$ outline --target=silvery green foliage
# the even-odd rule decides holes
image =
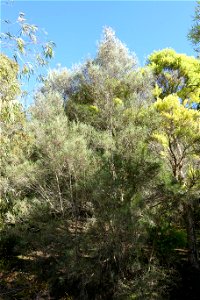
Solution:
[[[128,48],[117,38],[113,29],[109,27],[105,27],[103,33],[103,38],[100,42],[98,46],[97,56],[95,62],[98,65],[110,76],[115,78],[119,78],[122,76],[135,69],[137,65],[137,60],[135,55],[131,53],[130,52]]]
[[[96,132],[94,128],[89,125],[77,122],[70,122],[63,108],[63,101],[61,95],[57,92],[44,93],[46,94],[38,93],[35,98],[35,103],[31,108],[30,130],[35,138],[34,143],[34,147],[32,157],[34,167],[30,179],[30,185],[35,194],[54,211],[62,214],[71,213],[75,218],[78,213],[79,209],[88,205],[91,200],[87,195],[86,187],[90,183],[91,179],[101,166],[98,151],[103,151],[103,156],[105,159],[109,158],[111,152],[114,147],[114,143],[109,134]]]
[[[72,72],[66,68],[59,68],[57,69],[51,70],[49,71],[48,76],[44,82],[43,87],[42,85],[41,92],[44,94],[50,92],[57,92],[65,99],[68,94],[69,94],[70,84],[71,81],[73,77]]]
[[[103,39],[99,42],[97,52],[96,58],[87,60],[81,65],[74,67],[72,71],[65,69],[59,69],[55,71],[51,71],[45,83],[46,90],[48,87],[53,89],[55,88],[59,90],[61,85],[66,86],[66,95],[76,91],[76,85],[79,85],[82,78],[87,82],[93,84],[97,81],[101,82],[103,84],[107,77],[121,80],[124,76],[133,71],[137,69],[137,60],[135,54],[130,53],[129,49],[117,38],[114,31],[109,27],[105,27],[103,34]],[[71,82],[71,85],[68,83]]]
[[[48,93],[48,91],[56,91],[62,96],[66,111],[70,119],[82,121],[102,129],[111,129],[116,126],[116,120],[120,119],[126,109],[142,105],[146,102],[151,102],[152,98],[152,76],[150,71],[146,68],[139,68],[137,65],[137,59],[119,39],[115,35],[114,31],[109,27],[104,29],[103,37],[98,46],[96,58],[87,60],[82,64],[71,70],[64,69],[60,69],[50,72],[41,90],[44,93]]]
[[[33,188],[38,195],[45,201],[48,203],[53,210],[64,213],[67,208],[69,209],[73,204],[72,180],[84,180],[84,177],[92,160],[91,153],[87,148],[87,142],[84,138],[84,134],[79,133],[81,130],[77,124],[69,124],[67,117],[64,112],[62,99],[58,93],[50,93],[47,95],[38,94],[36,98],[36,104],[32,107],[31,112],[32,114],[31,129],[35,136],[35,150],[36,156],[35,169],[34,171],[35,175],[32,182]]]

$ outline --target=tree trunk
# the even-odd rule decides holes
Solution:
[[[192,267],[199,269],[199,256],[197,247],[196,242],[195,227],[193,213],[193,209],[191,205],[190,204],[186,204],[185,206],[184,204],[185,216],[184,214],[187,233],[188,251],[189,249],[188,258],[188,259]]]

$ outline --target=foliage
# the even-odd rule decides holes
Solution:
[[[174,201],[176,201],[177,208],[184,220],[187,231],[188,246],[191,254],[190,261],[194,267],[198,268],[198,252],[196,243],[194,219],[193,214],[197,206],[197,200],[199,196],[199,167],[200,163],[198,151],[198,147],[200,139],[200,116],[199,111],[187,107],[180,103],[180,99],[175,93],[162,99],[158,98],[154,105],[155,109],[159,113],[160,121],[160,126],[153,134],[153,139],[156,140],[161,147],[156,149],[162,157],[163,161],[166,165],[166,171],[170,172],[172,180],[174,183]]]
[[[19,73],[20,77],[26,76],[24,77],[30,78],[31,74],[36,73],[37,69],[43,66],[46,66],[51,58],[53,58],[54,53],[53,48],[55,47],[55,43],[51,41],[45,41],[41,42],[43,38],[44,33],[40,32],[40,29],[34,24],[29,24],[27,21],[23,12],[20,12],[18,18],[14,23],[10,20],[4,20],[3,25],[7,27],[5,31],[1,33],[0,38],[1,49],[7,48],[7,53],[8,51],[10,57],[18,64],[19,68]],[[16,30],[13,30],[13,24]]]
[[[155,76],[156,84],[155,86],[156,88],[155,92],[157,96],[163,99],[165,97],[172,94],[176,94],[182,101],[183,105],[191,105],[198,104],[200,100],[200,62],[196,59],[194,57],[190,57],[184,54],[178,54],[172,49],[166,49],[159,51],[157,51],[150,55],[148,60],[148,64],[152,70]]]
[[[196,8],[195,8],[194,23],[188,35],[189,40],[192,42],[198,54],[200,51],[200,1],[197,1]]]
[[[43,94],[49,91],[58,91],[61,95],[65,104],[66,112],[70,120],[78,120],[91,125],[99,129],[109,130],[114,132],[118,127],[118,119],[132,107],[134,101],[139,108],[142,103],[151,98],[151,86],[152,78],[150,72],[145,68],[141,70],[137,67],[137,61],[135,56],[131,54],[125,45],[116,38],[114,31],[110,28],[105,28],[103,38],[98,46],[96,58],[92,60],[87,60],[84,64],[73,70],[60,70],[51,72],[48,77],[42,89]]]
[[[17,196],[17,192],[14,185],[15,180],[14,169],[25,160],[24,153],[28,152],[30,140],[29,135],[25,130],[26,122],[26,117],[22,107],[17,98],[20,93],[20,84],[17,78],[18,65],[1,53],[1,86],[3,91],[1,94],[1,109],[0,113],[1,121],[1,137],[0,135],[1,145],[0,153],[1,159],[1,180],[0,189],[1,193],[0,204],[0,208],[1,218],[4,219],[6,214],[9,209],[12,209],[13,202]]]
[[[116,36],[112,28],[105,28],[103,37],[98,46],[96,57],[71,70],[61,69],[51,71],[41,87],[34,96],[34,103],[26,113],[15,99],[20,91],[20,85],[17,79],[17,65],[3,55],[2,74],[8,72],[10,79],[8,93],[3,94],[1,148],[2,165],[1,180],[1,232],[0,263],[3,279],[0,284],[5,296],[12,287],[11,295],[17,299],[53,298],[60,299],[168,299],[175,271],[184,261],[178,251],[193,253],[197,245],[194,235],[199,218],[199,167],[200,115],[194,104],[199,102],[198,60],[168,49],[153,53],[149,58],[149,65],[142,68],[138,67],[136,58]],[[12,274],[12,278],[7,278],[7,274]],[[195,261],[189,260],[193,267]],[[16,291],[16,286],[23,287]],[[2,84],[6,86],[6,79]]]
[[[20,85],[18,79],[17,81],[18,68],[18,64],[11,60],[5,55],[4,54],[0,54],[0,99],[1,103],[0,102],[1,108],[4,102],[8,102],[12,100],[18,95],[20,94]]]

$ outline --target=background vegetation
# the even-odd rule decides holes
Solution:
[[[22,66],[16,57],[26,54],[27,38],[33,40],[33,48],[37,41],[37,28],[25,22],[24,14],[20,13],[19,24],[26,38],[2,35],[4,39],[14,42],[14,60],[1,53],[0,58],[1,136],[0,256],[0,299],[199,299],[200,291],[199,287],[200,273],[199,266],[200,190],[200,62],[198,58],[176,53],[172,48],[153,52],[144,67],[138,66],[136,58],[116,36],[111,28],[105,26],[95,59],[89,59],[74,69],[51,70],[34,96],[34,103],[26,112],[18,100],[22,92],[20,80],[24,76],[31,75],[35,68],[27,62]],[[53,55],[53,42],[47,42],[37,55],[37,64],[44,66]],[[197,47],[199,43],[199,2],[197,2],[195,22],[188,36]]]

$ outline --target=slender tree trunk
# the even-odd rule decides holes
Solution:
[[[189,252],[188,255],[188,259],[192,267],[199,269],[199,255],[196,243],[195,227],[193,213],[193,209],[191,205],[189,204],[184,205],[185,213],[184,215],[187,233],[188,248]]]

